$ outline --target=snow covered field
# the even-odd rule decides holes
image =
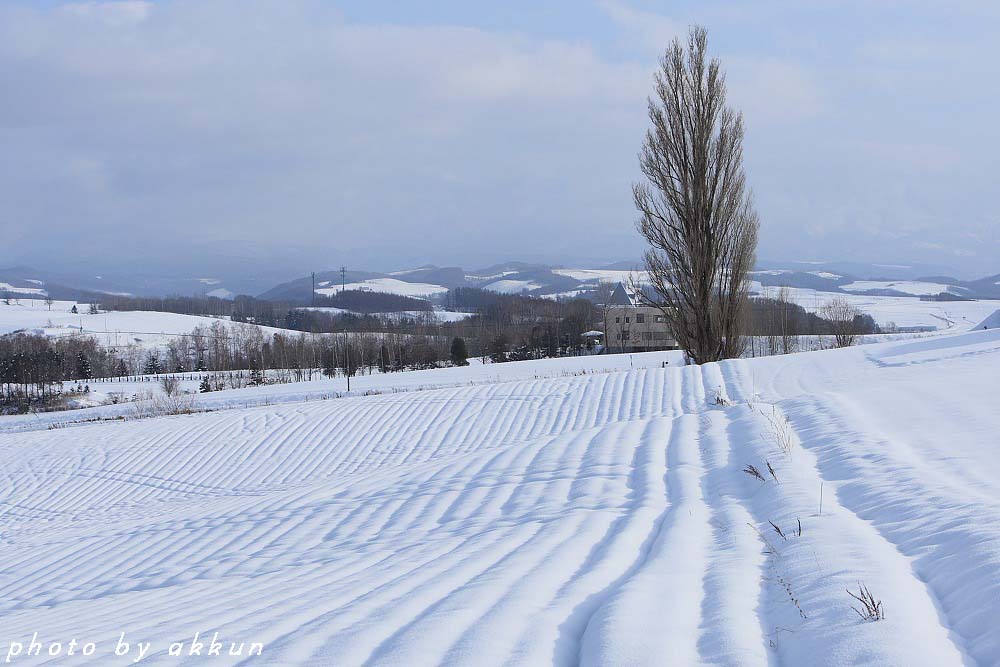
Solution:
[[[543,284],[533,281],[509,279],[501,279],[489,283],[482,286],[483,289],[503,294],[516,294],[541,288]]]
[[[904,281],[856,281],[840,286],[845,291],[860,292],[872,290],[889,290],[914,295],[935,295],[943,292],[957,294],[968,291],[962,288],[945,284],[922,281]]]
[[[855,294],[841,294],[801,288],[764,287],[755,281],[753,288],[754,293],[776,295],[779,289],[787,289],[791,300],[811,312],[820,312],[823,306],[833,299],[842,299],[870,315],[882,326],[892,322],[901,327],[933,327],[943,330],[959,330],[969,328],[1000,308],[1000,300],[950,301],[922,301],[916,297],[888,296],[871,296]]]
[[[134,344],[144,348],[156,348],[165,346],[178,335],[189,334],[198,326],[209,327],[221,321],[230,326],[228,319],[153,311],[107,311],[92,315],[87,313],[90,305],[71,301],[55,301],[50,310],[42,300],[19,299],[19,303],[4,304],[0,301],[0,335],[17,331],[55,336],[82,334],[96,338],[101,345],[112,347],[121,347]],[[261,327],[265,334],[283,333],[298,336],[300,332],[270,327]],[[78,314],[69,312],[73,305],[77,305]],[[233,326],[243,326],[237,323]]]
[[[521,380],[558,378],[639,368],[659,368],[665,365],[682,363],[682,353],[674,351],[619,355],[592,355],[535,361],[483,365],[478,358],[469,359],[469,366],[382,374],[360,375],[352,377],[348,393],[346,377],[316,379],[309,381],[210,392],[196,396],[194,407],[199,410],[217,410],[387,393],[423,391],[435,389],[490,384]],[[130,404],[122,403],[69,411],[10,416],[0,419],[0,432],[53,428],[98,419],[106,419],[131,415],[135,410]],[[138,392],[162,393],[158,382],[136,381],[97,381],[88,383],[92,391],[91,400],[104,400],[113,392],[124,393],[126,398]],[[196,392],[200,381],[181,379],[182,391]],[[67,381],[63,386],[70,388],[80,383]],[[182,374],[181,378],[198,374]]]
[[[553,274],[562,275],[588,282],[593,282],[610,283],[614,284],[621,282],[628,285],[633,278],[637,280],[641,283],[649,283],[648,275],[645,270],[637,269],[633,271],[623,270],[566,269],[552,269]]]
[[[261,657],[215,657],[206,664],[294,665],[583,664],[991,665],[1000,662],[1000,424],[995,381],[1000,365],[1000,331],[985,331],[695,367],[663,366],[644,355],[599,358],[618,365],[585,375],[559,373],[595,357],[434,371],[441,383],[454,372],[460,387],[225,410],[212,413],[5,433],[0,438],[2,572],[0,576],[0,653],[7,656],[14,642],[94,641],[93,658],[13,657],[11,664],[132,664],[138,641],[151,643],[140,664],[192,664],[167,655],[169,645],[218,632],[221,642],[263,642]],[[885,621],[863,622],[849,607],[861,581],[884,603]],[[130,646],[128,659],[111,655],[122,632]],[[497,381],[469,385],[466,375],[489,372]],[[749,464],[762,472],[763,482],[742,471]]]
[[[416,319],[442,323],[447,322],[456,322],[473,317],[475,313],[438,310],[429,310],[427,311],[406,311],[375,313],[370,313],[370,315],[386,320]],[[366,314],[339,308],[324,306],[301,307],[302,310],[328,313],[332,315],[352,314],[361,315]]]
[[[414,282],[407,282],[392,278],[375,278],[372,279],[344,284],[328,281],[322,282],[315,291],[319,294],[332,296],[343,290],[354,290],[380,292],[405,296],[420,298],[430,297],[436,294],[442,294],[448,291],[447,287],[433,284]]]

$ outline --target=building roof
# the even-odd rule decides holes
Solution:
[[[658,303],[662,303],[662,300],[651,285],[641,285],[638,290],[631,285],[619,282],[613,291],[608,301],[608,305],[630,307],[652,306]]]
[[[640,304],[640,300],[638,294],[632,289],[620,281],[615,288],[609,300],[609,305],[628,306],[634,307]]]

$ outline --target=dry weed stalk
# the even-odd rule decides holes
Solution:
[[[859,591],[860,595],[856,595],[847,589],[848,594],[862,605],[863,611],[852,605],[852,609],[865,621],[878,621],[884,619],[884,610],[881,600],[876,600],[874,596],[866,586],[859,581]]]

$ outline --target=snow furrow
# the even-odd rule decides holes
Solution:
[[[602,362],[617,371],[566,377],[520,367],[502,382],[26,432],[0,431],[1,639],[27,640],[36,630],[54,640],[80,635],[112,646],[121,631],[159,647],[142,665],[179,664],[163,652],[169,642],[216,630],[233,640],[265,642],[265,654],[246,665],[464,664],[555,665],[998,664],[1000,635],[995,626],[1000,588],[1000,468],[996,454],[1000,417],[993,406],[1000,337],[988,332],[701,366],[629,367],[628,359]],[[883,600],[886,620],[865,623],[850,609],[859,581]],[[40,656],[19,664],[107,664],[106,660],[68,662]],[[239,665],[243,658],[227,657],[212,664]]]

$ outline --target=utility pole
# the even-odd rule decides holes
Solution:
[[[315,272],[312,272],[311,277],[312,275],[312,283],[311,300],[310,302],[312,306],[315,306],[316,281],[315,280]]]
[[[340,270],[342,277],[342,292],[345,291],[346,285],[346,269],[343,265]]]

